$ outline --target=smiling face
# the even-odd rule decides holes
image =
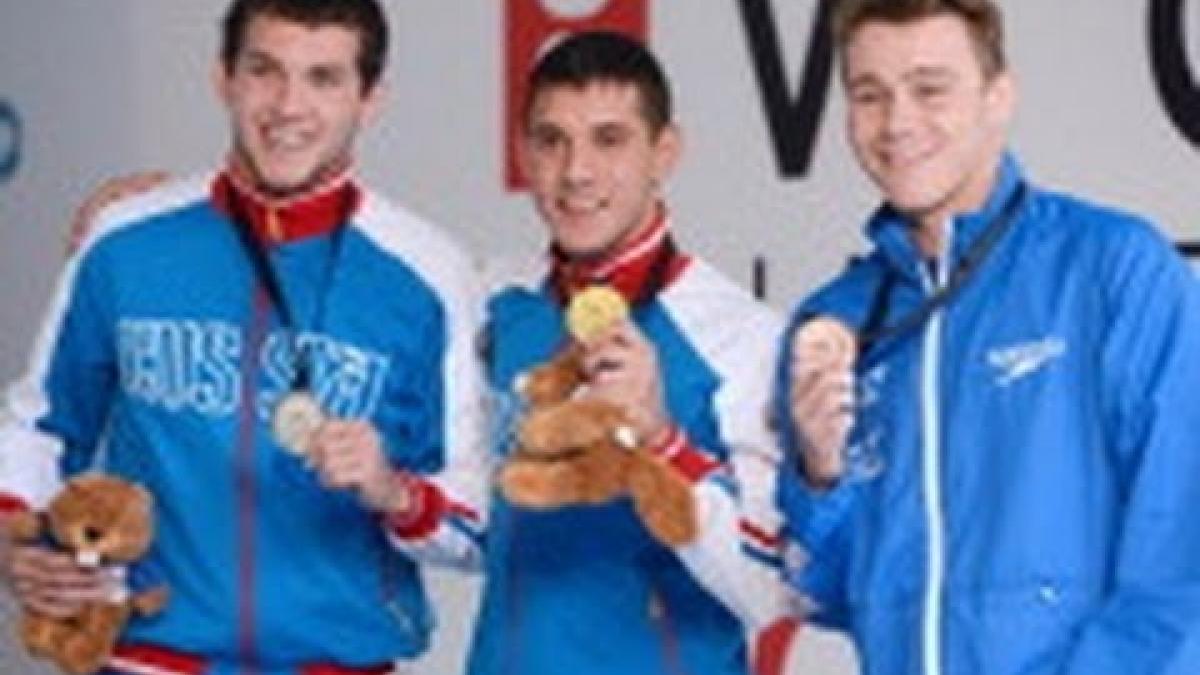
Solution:
[[[233,154],[249,169],[263,190],[277,197],[295,196],[311,189],[349,163],[353,141],[361,127],[375,117],[381,96],[378,85],[366,91],[355,62],[361,45],[358,32],[334,24],[312,28],[268,15],[255,16],[246,25],[241,48],[229,69],[218,65],[214,75],[217,90],[229,112],[233,133]]]
[[[572,258],[593,259],[612,254],[653,224],[661,186],[672,170],[679,151],[678,131],[669,125],[655,133],[645,117],[637,85],[614,80],[597,79],[580,86],[565,84],[550,85],[535,93],[529,105],[521,151],[522,164],[537,209],[557,246]]]
[[[1007,70],[986,78],[964,22],[954,15],[942,14],[902,23],[871,21],[856,28],[843,48],[843,75],[848,101],[848,133],[858,161],[893,207],[913,218],[923,228],[937,227],[954,214],[976,210],[987,200],[1003,150],[1016,94]]]

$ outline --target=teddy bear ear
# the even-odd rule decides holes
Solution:
[[[53,501],[56,502],[61,499],[74,499],[87,494],[88,490],[87,482],[86,478],[88,474],[80,474],[69,479],[62,487],[58,494]]]
[[[137,493],[139,502],[146,511],[151,511],[155,500],[153,494],[143,486],[139,484],[132,484],[133,489]]]

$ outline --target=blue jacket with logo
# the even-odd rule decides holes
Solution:
[[[477,310],[467,257],[436,229],[368,191],[340,232],[336,262],[329,266],[333,235],[314,235],[270,247],[269,255],[299,326],[294,340],[270,306],[228,216],[213,205],[213,179],[205,177],[169,185],[109,208],[82,251],[70,261],[52,303],[25,376],[8,391],[0,434],[0,490],[40,508],[56,490],[61,477],[101,463],[104,469],[144,484],[156,498],[157,537],[147,559],[163,572],[172,596],[158,616],[134,619],[122,641],[196,655],[218,674],[249,666],[264,674],[288,673],[297,664],[326,663],[353,666],[384,663],[424,651],[433,622],[414,561],[394,547],[379,516],[364,509],[354,494],[326,489],[297,457],[276,446],[270,427],[271,410],[293,381],[296,347],[313,355],[312,389],[332,416],[368,419],[380,430],[393,464],[418,473],[437,473],[467,441],[478,383],[470,379],[474,330],[466,324]],[[319,303],[325,303],[321,325],[310,325]]]
[[[1200,417],[1191,398],[1200,386],[1200,287],[1183,261],[1151,226],[1131,216],[1029,186],[1011,227],[956,297],[911,332],[884,338],[860,357],[857,368],[864,405],[849,442],[874,437],[885,468],[875,480],[844,480],[826,493],[808,489],[795,465],[781,484],[780,499],[791,535],[809,557],[793,578],[818,604],[816,620],[852,633],[866,674],[1114,675],[1200,672],[1200,534],[1191,511],[1200,505]],[[876,249],[798,308],[784,342],[811,315],[832,315],[861,330],[877,305],[885,326],[896,325],[922,304],[1025,182],[1014,159],[1005,157],[992,195],[980,212],[955,218],[946,253],[931,270],[919,257],[903,219],[885,206],[867,225]],[[789,359],[780,358],[776,395],[777,414],[786,421]],[[795,458],[799,440],[789,420],[783,434]],[[891,291],[877,299],[882,282],[890,276]]]

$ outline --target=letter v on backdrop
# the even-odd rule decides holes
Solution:
[[[833,0],[820,0],[817,4],[805,61],[796,93],[793,97],[786,78],[787,70],[783,61],[783,53],[771,0],[737,0],[755,71],[780,174],[785,178],[803,178],[809,173],[815,148],[815,143],[828,97],[833,57],[832,37],[829,30]]]

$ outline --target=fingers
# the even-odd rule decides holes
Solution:
[[[309,455],[313,467],[328,487],[339,488],[357,487],[368,471],[371,463],[377,460],[376,454],[381,454],[378,437],[368,423],[358,420],[331,420],[322,425],[314,435]]]
[[[582,352],[582,367],[591,382],[607,379],[617,379],[628,374],[630,370],[647,362],[650,346],[633,325],[628,320],[617,324],[583,345]]]
[[[169,178],[169,174],[161,170],[129,175],[107,180],[92,192],[79,207],[73,216],[68,236],[67,253],[72,254],[76,251],[89,234],[98,214],[105,208],[115,202],[128,197],[145,192],[158,186]]]
[[[663,402],[661,377],[656,349],[631,321],[625,320],[586,344],[583,349],[582,366],[589,383],[588,395],[622,406],[641,438],[648,441],[660,436],[669,425]]]
[[[368,507],[384,510],[390,507],[394,499],[393,471],[384,453],[380,436],[371,424],[363,420],[332,420],[327,422],[315,433],[309,455],[312,465],[323,485],[332,489],[353,489]]]
[[[623,321],[587,344],[583,348],[582,366],[592,386],[603,386],[608,383],[658,384],[659,375],[656,349],[630,321]]]
[[[19,602],[29,610],[57,618],[64,618],[76,615],[84,603],[102,600],[105,596],[105,582],[99,570],[78,567],[69,555],[26,546],[14,548],[10,561],[10,574],[13,590]]]
[[[835,447],[840,447],[853,420],[855,405],[855,392],[853,374],[849,372],[824,370],[801,373],[795,380],[791,400],[793,415],[810,445],[826,450]]]
[[[857,348],[855,336],[838,321],[819,317],[807,323],[795,334],[791,347],[791,367],[792,375],[790,409],[794,424],[804,440],[803,458],[807,477],[821,482],[836,480],[844,470],[842,451],[853,422],[855,406],[854,364]]]

